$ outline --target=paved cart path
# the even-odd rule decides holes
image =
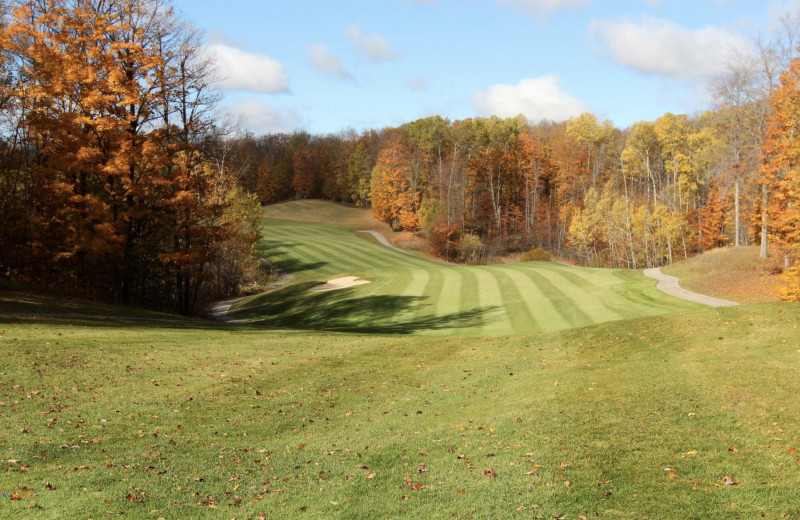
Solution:
[[[709,296],[693,292],[680,287],[678,278],[673,276],[667,275],[662,273],[660,268],[652,268],[644,270],[644,276],[658,280],[657,288],[663,292],[682,299],[693,302],[707,305],[713,307],[735,306],[740,304],[739,303]]]

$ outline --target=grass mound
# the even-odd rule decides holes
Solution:
[[[768,304],[608,323],[587,328],[511,337],[423,337],[352,335],[239,328],[121,325],[106,321],[0,318],[0,343],[8,353],[0,379],[0,449],[3,455],[0,488],[32,497],[0,504],[8,518],[97,518],[121,515],[132,518],[508,518],[703,519],[800,517],[796,491],[800,486],[800,381],[797,376],[800,315],[792,304]]]
[[[662,272],[679,278],[681,286],[689,290],[742,303],[752,303],[778,301],[778,288],[781,283],[780,276],[782,270],[780,259],[772,258],[764,260],[759,258],[759,247],[730,247],[716,249],[663,268]]]

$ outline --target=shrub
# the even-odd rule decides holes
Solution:
[[[482,254],[484,248],[484,244],[479,236],[472,234],[465,234],[461,239],[457,247],[458,254],[458,258],[461,262],[469,264],[477,264]]]
[[[533,261],[552,261],[551,254],[547,251],[541,248],[536,248],[529,251],[523,253],[520,258],[520,261],[524,262]]]

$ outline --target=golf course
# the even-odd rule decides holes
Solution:
[[[267,208],[263,244],[265,255],[296,279],[282,289],[235,304],[229,314],[235,318],[259,325],[290,329],[437,335],[494,335],[525,334],[586,326],[610,321],[692,310],[701,307],[663,294],[638,271],[581,268],[550,262],[532,262],[493,266],[453,266],[399,252],[380,244],[360,226],[375,226],[378,222],[362,219],[365,211],[318,201],[296,201]],[[308,292],[313,287],[341,276],[356,276],[371,283],[340,291]],[[296,215],[303,215],[304,221],[298,223]]]
[[[714,309],[663,294],[640,270],[587,269],[548,261],[482,266],[453,266],[381,244],[368,229],[392,235],[366,211],[318,201],[294,201],[264,208],[261,252],[287,275],[279,288],[233,303],[227,316],[245,323],[233,324],[19,293],[0,293],[0,346],[6,358],[0,374],[0,492],[18,496],[0,500],[2,518],[283,519],[717,519],[800,519],[800,308],[790,303],[759,303]],[[309,290],[344,277],[370,282],[331,290]]]

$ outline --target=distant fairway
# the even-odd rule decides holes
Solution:
[[[552,263],[533,262],[508,265],[470,267],[452,266],[397,252],[379,244],[369,235],[355,232],[360,229],[381,229],[368,212],[319,201],[299,201],[265,208],[263,249],[266,256],[296,278],[295,282],[277,291],[249,299],[233,306],[230,315],[260,325],[281,328],[424,334],[504,335],[571,328],[624,319],[697,309],[696,305],[664,295],[655,289],[655,283],[636,271],[579,268]],[[309,293],[308,289],[329,279],[350,274],[369,280],[371,284],[325,293]]]

